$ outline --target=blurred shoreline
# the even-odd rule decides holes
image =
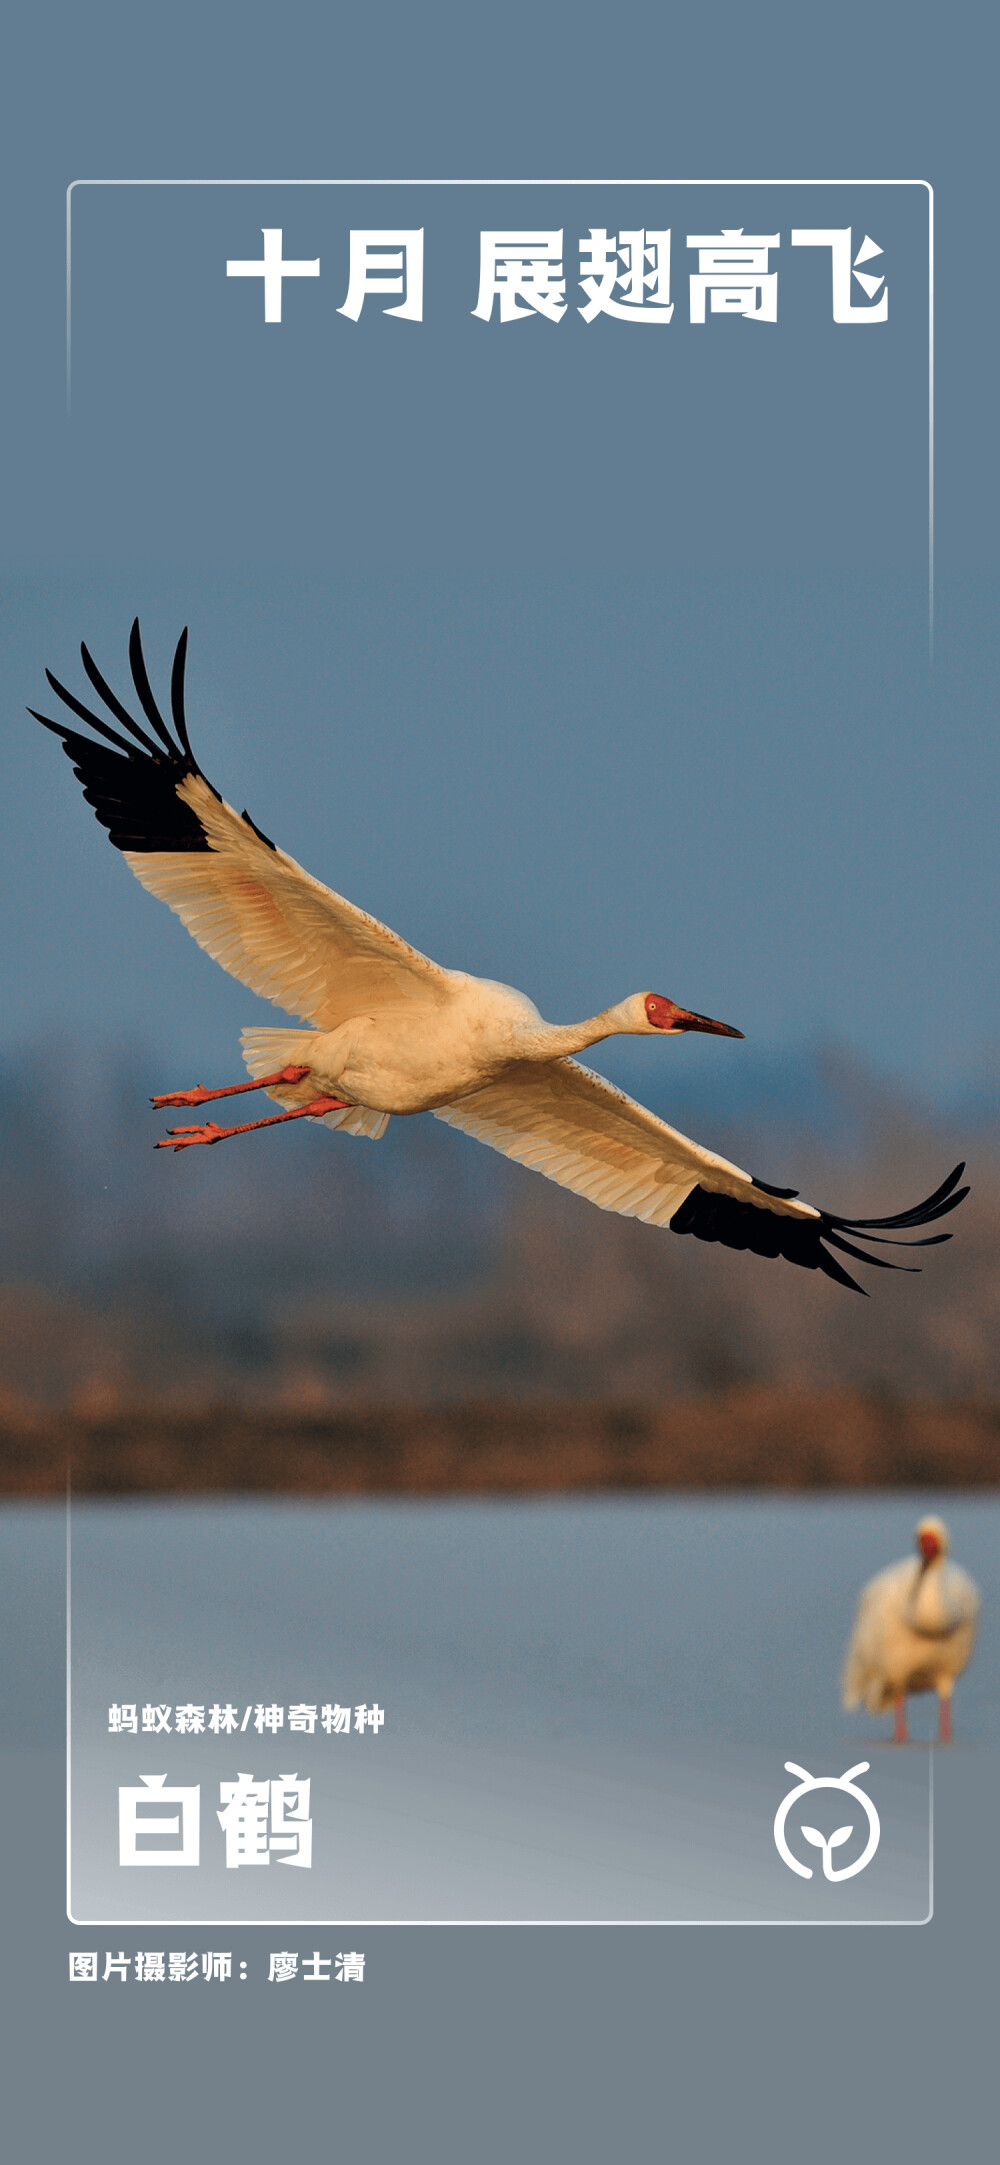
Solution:
[[[395,1122],[380,1144],[283,1130],[175,1158],[151,1147],[163,1124],[147,1101],[166,1071],[147,1055],[102,1059],[66,1093],[55,1048],[0,1066],[0,1492],[62,1494],[69,1463],[74,1488],[92,1494],[253,1490],[417,1494],[600,1489],[993,1487],[1000,1462],[1000,1144],[992,1073],[945,1116],[917,1106],[845,1053],[817,1047],[773,1065],[748,1065],[729,1097],[658,1100],[641,1075],[620,1074],[671,1120],[755,1172],[848,1214],[891,1213],[929,1194],[954,1163],[967,1158],[972,1194],[946,1226],[947,1245],[875,1251],[907,1271],[857,1268],[867,1300],[805,1270],[698,1242],[602,1211],[428,1119]]]
[[[323,1412],[259,1411],[223,1405],[185,1413],[147,1407],[101,1413],[9,1412],[0,1422],[0,1494],[16,1497],[82,1494],[233,1492],[451,1494],[640,1489],[796,1490],[996,1487],[1000,1481],[1000,1407],[992,1403],[909,1404],[861,1397],[750,1389],[662,1405],[472,1402],[463,1405],[362,1407]]]

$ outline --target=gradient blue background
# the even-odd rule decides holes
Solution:
[[[314,870],[448,963],[525,986],[552,1019],[569,1019],[646,985],[740,1024],[749,1042],[730,1067],[831,1038],[931,1101],[954,1098],[986,1069],[996,1042],[996,947],[977,935],[992,905],[991,633],[978,577],[956,579],[948,421],[944,422],[935,669],[927,656],[927,193],[923,187],[618,189],[598,183],[581,189],[77,188],[73,200],[73,417],[63,413],[60,326],[30,324],[11,446],[5,656],[9,711],[4,849],[19,907],[1,982],[9,1045],[69,1032],[79,1045],[130,1039],[223,1074],[240,1024],[268,1012],[200,959],[131,884],[82,810],[55,747],[18,710],[53,711],[44,664],[81,691],[80,637],[123,691],[127,624],[140,612],[155,683],[164,688],[179,626],[191,625],[189,715],[201,761],[217,785]],[[577,235],[628,220],[672,225],[674,322],[656,331],[578,318]],[[569,311],[562,323],[475,321],[479,225],[544,223],[563,228]],[[688,232],[737,223],[780,235],[778,324],[687,320]],[[340,317],[350,225],[423,223],[428,269],[423,324],[393,322],[369,300],[358,325]],[[792,226],[844,223],[883,242],[890,321],[873,329],[833,325],[828,252],[790,248]],[[256,255],[262,223],[282,225],[287,253],[320,255],[321,279],[286,283],[282,324],[264,325],[261,287],[224,278],[228,253]],[[719,1047],[683,1047],[684,1071],[718,1069]],[[657,139],[652,163],[677,163],[677,146]]]

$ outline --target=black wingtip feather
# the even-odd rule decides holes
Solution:
[[[793,1217],[732,1195],[694,1186],[669,1223],[672,1231],[768,1257],[779,1256],[804,1268],[817,1269],[856,1292],[866,1292],[833,1255],[834,1249],[872,1267],[918,1274],[920,1269],[872,1254],[868,1244],[920,1247],[941,1244],[953,1236],[946,1232],[911,1241],[886,1237],[883,1228],[914,1230],[952,1212],[970,1192],[968,1186],[954,1190],[965,1169],[964,1162],[921,1204],[890,1218],[853,1221],[821,1210],[815,1218]],[[755,1181],[754,1186],[780,1200],[792,1200],[795,1191],[777,1190]]]
[[[820,1248],[817,1268],[836,1282],[866,1298],[870,1297],[867,1291],[826,1249]]]
[[[189,759],[195,765],[187,730],[184,697],[186,658],[188,638],[188,628],[184,627],[178,640],[173,660],[171,676],[171,712],[178,738]]]
[[[920,1247],[939,1244],[949,1241],[954,1237],[951,1233],[943,1233],[912,1241],[901,1241],[888,1236],[882,1236],[870,1233],[865,1233],[858,1236],[868,1243],[875,1243],[879,1245],[899,1245],[907,1247]]]
[[[828,1228],[824,1228],[823,1239],[828,1245],[870,1266],[890,1270],[901,1270],[908,1273],[919,1272],[919,1267],[907,1266],[871,1254],[868,1250],[859,1248]]]
[[[934,1203],[929,1199],[925,1205],[915,1206],[912,1210],[881,1220],[851,1221],[824,1213],[827,1221],[838,1229],[855,1233],[864,1238],[876,1238],[875,1229],[901,1231],[912,1230],[948,1215],[961,1204],[971,1190],[967,1186]]]
[[[273,841],[256,823],[245,808],[241,816],[244,821],[261,842],[272,852],[277,852],[277,846]]]
[[[178,785],[187,777],[201,774],[189,744],[183,705],[183,672],[187,638],[184,634],[175,653],[171,686],[171,709],[178,726],[177,742],[170,734],[150,689],[137,618],[129,639],[129,656],[133,680],[145,716],[156,734],[152,737],[130,714],[107,683],[85,645],[80,650],[88,680],[127,735],[123,736],[46,671],[52,689],[70,712],[96,732],[96,738],[57,723],[33,709],[27,711],[60,739],[85,794],[116,848],[131,852],[204,852],[210,847],[198,813],[178,793]]]
[[[48,683],[62,701],[78,718],[94,728],[109,741],[123,748],[131,755],[132,747],[128,745],[97,716],[61,683],[50,670],[46,669],[45,673]],[[124,723],[138,743],[154,756],[158,756],[158,748],[126,714]]]
[[[142,649],[139,621],[137,616],[133,621],[129,639],[129,661],[134,684],[144,712],[161,743],[171,756],[176,756],[176,746],[171,738],[158,708],[150,686]]]
[[[125,729],[154,756],[159,756],[158,749],[146,735],[118,698],[93,660],[85,643],[81,642],[81,657],[86,674],[98,694]]]
[[[65,750],[75,757],[72,747],[90,747],[96,756],[101,747],[93,745],[93,741],[69,729],[67,725],[55,722],[29,707],[26,711],[61,740]],[[100,731],[101,735],[129,757],[134,756],[133,748],[105,724],[98,722],[95,717],[94,724]]]
[[[848,1221],[830,1219],[834,1223],[846,1225],[850,1230],[861,1231],[866,1229],[886,1231],[929,1222],[935,1215],[944,1215],[958,1204],[970,1191],[966,1186],[961,1195],[952,1197],[952,1192],[965,1170],[965,1161],[962,1161],[931,1195],[922,1202],[895,1216],[877,1219]]]
[[[115,847],[128,852],[202,852],[211,847],[198,813],[178,794],[178,784],[196,775],[221,803],[222,799],[197,764],[190,742],[185,711],[185,674],[188,634],[186,626],[178,639],[171,668],[170,707],[177,740],[170,733],[150,687],[137,616],[131,626],[128,651],[132,678],[144,714],[155,734],[155,739],[128,712],[97,667],[85,644],[80,645],[83,665],[91,685],[128,736],[122,736],[46,670],[48,681],[60,700],[104,742],[98,742],[29,708],[30,715],[59,737],[88,800]],[[245,812],[246,825],[270,851],[277,847]],[[113,756],[104,749],[104,743],[116,748]]]

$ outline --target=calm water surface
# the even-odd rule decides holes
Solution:
[[[979,1646],[956,1695],[956,1739],[972,1743],[999,1742],[1000,1501],[994,1496],[892,1493],[812,1498],[609,1496],[519,1500],[244,1499],[74,1503],[74,1653],[78,1666],[119,1661],[175,1698],[189,1683],[193,1696],[288,1695],[343,1687],[343,1696],[391,1701],[397,1726],[440,1735],[619,1736],[623,1743],[678,1738],[767,1743],[839,1733],[864,1743],[886,1734],[886,1722],[839,1711],[838,1675],[858,1589],[871,1573],[908,1550],[921,1511],[940,1508],[950,1526],[954,1556],[974,1574],[984,1597]],[[55,1505],[11,1505],[0,1516],[0,1583],[22,1659],[6,1681],[5,1731],[31,1739],[58,1733],[63,1712],[52,1674],[62,1635],[64,1512]],[[930,1732],[932,1707],[916,1701],[913,1727]]]

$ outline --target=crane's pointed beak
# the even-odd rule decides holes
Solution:
[[[720,1021],[689,1011],[676,1008],[673,1029],[684,1032],[691,1031],[721,1035],[737,1039],[744,1039],[744,1033],[739,1030]]]

